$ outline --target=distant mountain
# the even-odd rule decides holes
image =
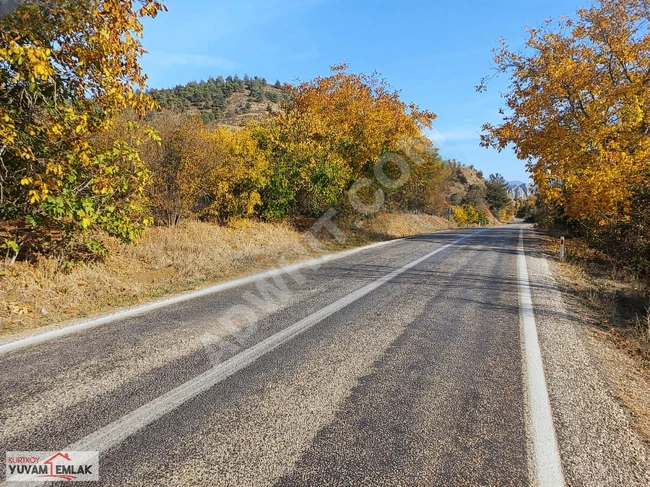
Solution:
[[[529,183],[525,183],[520,181],[508,181],[508,194],[515,200],[523,200],[527,199],[534,194],[535,190],[533,185]]]
[[[174,88],[152,89],[147,91],[158,103],[164,109],[169,109],[182,112],[195,113],[199,115],[207,122],[213,121],[218,124],[233,125],[242,125],[246,120],[263,118],[271,112],[279,111],[282,102],[287,100],[289,93],[284,89],[279,81],[272,85],[263,78],[246,76],[242,79],[236,75],[225,77],[220,76],[199,82],[191,81],[184,85],[178,85]]]

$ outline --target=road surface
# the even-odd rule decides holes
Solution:
[[[320,265],[172,304],[148,312],[13,349],[0,347],[0,456],[10,451],[100,450],[100,485],[275,485],[280,486],[335,485],[401,486],[650,485],[648,447],[630,426],[630,418],[601,377],[580,330],[580,317],[566,309],[534,232],[526,224],[491,228],[457,230],[405,239],[367,248]]]

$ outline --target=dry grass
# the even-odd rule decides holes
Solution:
[[[226,227],[197,222],[187,222],[176,228],[151,228],[137,245],[127,246],[107,237],[105,241],[110,250],[110,256],[103,262],[78,266],[64,273],[53,259],[41,259],[34,264],[20,262],[13,265],[0,264],[0,319],[2,323],[0,335],[10,335],[41,326],[141,302],[146,300],[198,286],[305,256],[297,245],[301,240],[300,234],[287,225],[255,222],[245,222],[236,226]]]
[[[574,238],[566,240],[566,261],[559,264],[558,283],[566,290],[572,293],[584,318],[584,322],[594,343],[592,349],[599,361],[605,374],[618,397],[633,413],[633,423],[646,439],[650,442],[650,316],[647,306],[648,289],[624,270],[613,266],[583,240]],[[544,237],[547,250],[557,257],[559,250],[558,235]]]
[[[306,245],[300,233],[288,224],[242,221],[226,227],[200,222],[185,222],[176,228],[156,227],[148,230],[142,240],[135,245],[125,245],[112,238],[105,238],[104,242],[111,252],[105,261],[77,266],[64,272],[53,259],[41,259],[35,263],[18,262],[13,265],[0,263],[0,337],[9,338],[37,328],[113,310],[199,287],[216,282],[310,257],[304,250]],[[348,238],[343,246],[330,239],[323,242],[329,251],[360,245],[373,241],[447,229],[446,219],[432,216],[392,213],[383,214],[362,223],[360,227],[353,225],[344,229]]]
[[[573,290],[583,299],[596,314],[597,326],[611,338],[617,346],[641,361],[643,367],[650,368],[650,304],[649,299],[650,289],[624,269],[615,266],[599,253],[592,248],[582,239],[573,238],[566,240],[565,262],[560,264],[564,277]],[[557,255],[558,249],[558,238],[544,237],[547,248]]]
[[[387,236],[391,238],[399,238],[412,235],[443,230],[450,228],[447,220],[441,217],[423,214],[397,213],[382,213],[362,224],[362,228],[371,233]],[[456,227],[454,222],[451,226]]]

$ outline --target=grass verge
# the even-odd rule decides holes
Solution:
[[[153,227],[136,245],[125,245],[112,238],[103,239],[110,252],[105,261],[75,266],[64,271],[54,259],[42,258],[35,262],[0,263],[0,338],[4,340],[47,326],[112,311],[119,308],[142,303],[269,268],[280,266],[324,253],[362,245],[377,241],[446,229],[447,221],[436,216],[398,213],[382,213],[371,219],[360,221],[342,228],[347,238],[343,244],[322,233],[318,237],[325,247],[318,252],[306,253],[302,232],[287,223],[267,223],[246,220],[227,226],[187,221],[176,227]],[[302,227],[308,228],[313,222],[303,222]]]
[[[607,334],[617,346],[640,361],[643,366],[650,369],[650,289],[626,270],[615,266],[580,238],[566,238],[566,261],[559,264],[563,275],[571,284],[572,289],[583,298],[588,307],[594,311],[598,329]],[[547,248],[557,255],[559,251],[559,239],[552,233],[543,237]]]

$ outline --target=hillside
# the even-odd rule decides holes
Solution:
[[[264,118],[268,113],[279,110],[282,102],[286,100],[289,95],[287,90],[283,88],[278,80],[272,86],[263,78],[246,76],[242,79],[236,75],[224,78],[220,76],[199,82],[193,81],[183,85],[178,85],[173,88],[155,89],[147,90],[149,94],[165,109],[199,114],[207,122],[215,122],[225,125],[242,125],[246,120]]]
[[[445,161],[448,166],[450,174],[445,191],[445,200],[451,205],[469,205],[482,208],[486,213],[488,223],[497,225],[498,221],[488,208],[487,198],[487,183],[482,172],[478,170],[472,165],[466,165],[454,160]]]
[[[448,162],[451,173],[449,185],[446,191],[446,199],[453,204],[460,204],[466,196],[472,186],[476,189],[480,188],[480,191],[485,191],[485,180],[482,173],[476,169],[471,165],[466,165],[454,160]]]

